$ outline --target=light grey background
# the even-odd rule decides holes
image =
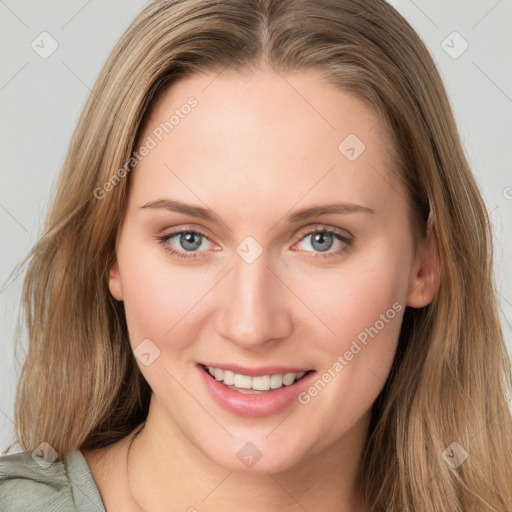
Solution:
[[[0,0],[0,245],[0,317],[1,321],[0,366],[0,450],[4,450],[13,439],[14,395],[20,368],[15,362],[13,334],[19,308],[22,277],[9,281],[10,272],[22,259],[40,232],[53,187],[81,109],[103,63],[118,38],[145,2],[141,0],[86,0],[48,1]],[[512,0],[392,0],[392,4],[406,17],[427,44],[442,75],[452,103],[465,149],[490,211],[495,233],[497,283],[503,310],[503,325],[509,349],[512,354],[512,279],[510,263],[512,259],[512,77],[512,33],[509,28],[512,17]],[[41,33],[47,31],[59,46],[54,53],[44,59],[31,47],[32,41],[40,53],[50,50],[52,41]],[[469,47],[459,55],[467,43]]]

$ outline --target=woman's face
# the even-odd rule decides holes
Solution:
[[[371,407],[383,387],[393,360],[405,305],[420,307],[430,300],[422,284],[419,251],[415,252],[404,188],[391,176],[393,143],[379,116],[353,96],[319,80],[315,73],[302,71],[281,75],[265,69],[252,74],[215,73],[192,76],[174,85],[155,106],[140,140],[139,163],[132,173],[128,208],[118,241],[116,265],[111,269],[110,288],[115,297],[124,302],[130,337],[140,369],[153,390],[150,416],[168,431],[180,432],[209,459],[230,469],[284,470],[330,449],[341,453],[366,435]],[[214,379],[203,366],[218,368]]]

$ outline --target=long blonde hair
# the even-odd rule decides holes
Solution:
[[[507,402],[512,385],[510,363],[502,333],[492,271],[492,242],[488,215],[462,149],[449,103],[435,64],[416,32],[385,0],[156,0],[147,5],[124,33],[102,69],[73,134],[43,234],[28,257],[23,300],[29,344],[17,391],[15,413],[17,442],[25,449],[32,449],[45,441],[64,459],[75,450],[106,446],[124,437],[147,417],[151,391],[138,368],[130,347],[122,303],[110,297],[107,271],[114,260],[116,238],[125,212],[130,175],[118,174],[132,154],[152,104],[166,89],[181,78],[199,72],[225,69],[244,70],[266,60],[276,71],[315,69],[328,81],[360,98],[377,111],[396,139],[402,179],[408,191],[415,233],[423,233],[429,209],[434,211],[433,231],[439,250],[441,282],[433,303],[422,309],[406,309],[394,365],[385,386],[374,405],[368,439],[358,476],[358,491],[368,510],[395,512],[512,511],[512,417]],[[455,451],[470,455],[460,466],[447,463]],[[113,178],[117,183],[99,199],[98,190]]]

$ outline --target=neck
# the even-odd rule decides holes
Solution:
[[[172,422],[163,414],[153,395],[149,415],[145,424],[134,432],[127,455],[127,477],[132,500],[138,512],[163,509],[170,510],[200,511],[206,506],[211,510],[258,512],[262,510],[281,512],[311,510],[340,510],[355,512],[355,487],[358,464],[365,442],[370,413],[366,415],[333,445],[326,446],[302,458],[298,464],[278,471],[245,471],[231,470],[212,461]],[[291,422],[291,428],[298,428]]]
[[[130,455],[132,446],[135,440],[140,434],[145,426],[145,421],[141,426],[137,427],[130,437],[126,454],[126,476],[127,484],[130,496],[129,497],[133,505],[137,510],[137,512],[146,512],[140,505],[134,497],[131,486],[130,467]]]

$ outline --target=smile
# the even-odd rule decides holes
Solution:
[[[285,386],[289,386],[303,378],[307,372],[303,371],[296,373],[292,372],[257,376],[250,376],[219,368],[203,365],[203,368],[216,380],[225,384],[228,388],[241,393],[251,394],[255,392],[261,392],[279,389]]]
[[[297,402],[297,396],[307,388],[315,377],[315,370],[305,371],[294,367],[295,372],[283,371],[285,367],[278,367],[262,369],[243,369],[244,373],[234,372],[241,369],[231,366],[231,370],[203,364],[197,364],[200,379],[207,392],[216,404],[228,412],[238,416],[253,417],[268,416],[279,412]],[[256,373],[259,375],[247,375],[247,373]]]

